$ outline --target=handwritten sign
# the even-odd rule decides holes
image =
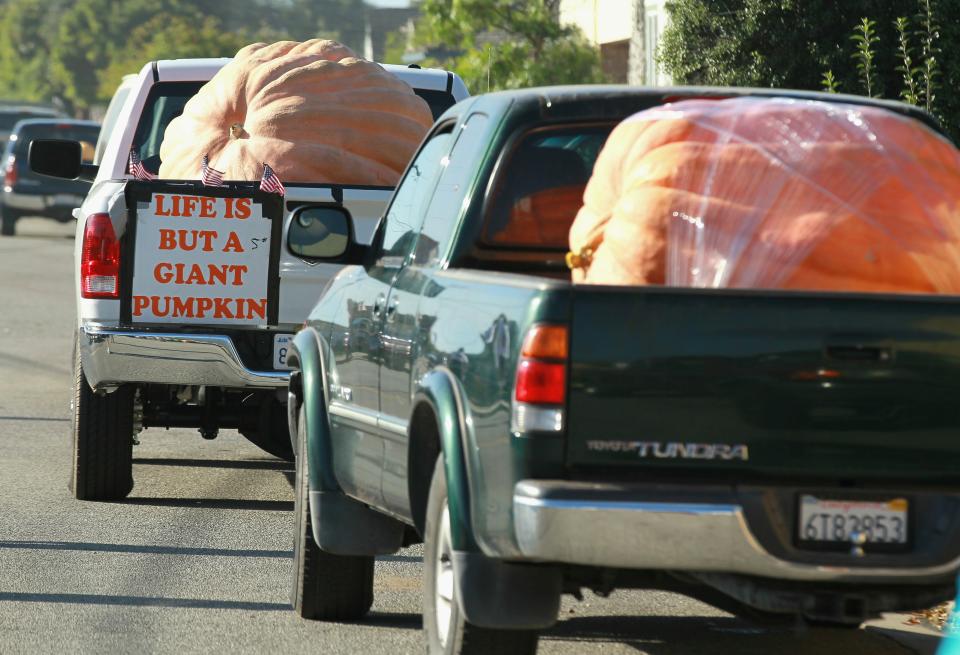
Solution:
[[[148,203],[138,203],[130,318],[135,322],[193,324],[264,325],[268,319],[268,291],[270,256],[271,221],[263,215],[262,206],[245,197],[208,197],[174,193],[152,193]]]

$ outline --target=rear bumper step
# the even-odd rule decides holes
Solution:
[[[231,339],[223,335],[143,332],[103,328],[89,325],[81,327],[79,344],[84,372],[93,389],[108,389],[127,382],[139,382],[176,385],[213,386],[229,388],[281,388],[287,386],[289,371],[256,371],[245,366]]]
[[[531,560],[613,568],[731,573],[785,580],[917,584],[952,581],[960,565],[960,551],[944,542],[944,550],[949,553],[933,564],[926,556],[922,564],[912,555],[865,557],[833,553],[823,556],[821,561],[800,561],[771,553],[751,531],[747,512],[731,489],[714,494],[712,499],[704,493],[668,494],[641,487],[538,480],[525,480],[516,484],[513,500],[515,533],[522,554]],[[807,554],[807,560],[820,556]]]

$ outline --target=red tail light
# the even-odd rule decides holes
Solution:
[[[4,174],[4,187],[12,187],[18,182],[18,175],[16,167],[16,161],[15,156],[11,155],[8,159]]]
[[[80,262],[81,296],[85,298],[117,298],[119,293],[120,245],[108,214],[98,213],[88,217],[85,224]]]
[[[566,363],[554,363],[525,359],[519,363],[515,391],[515,398],[517,402],[530,404],[553,405],[561,405],[565,403],[566,381]]]
[[[567,326],[547,325],[536,325],[529,330],[524,339],[516,376],[511,427],[513,432],[559,432],[563,430],[565,415],[569,342]]]

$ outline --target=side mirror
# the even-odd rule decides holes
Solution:
[[[351,216],[344,208],[337,206],[308,206],[300,209],[293,215],[288,232],[287,244],[291,253],[303,258],[325,260],[339,260],[354,249],[355,243]]]
[[[98,166],[82,163],[82,144],[77,141],[52,139],[35,139],[30,143],[28,153],[28,161],[31,170],[43,175],[65,179],[82,179],[91,181],[95,178]]]

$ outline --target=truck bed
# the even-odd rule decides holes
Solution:
[[[572,296],[571,361],[566,463],[582,475],[651,480],[663,475],[674,479],[687,473],[738,482],[798,479],[843,485],[887,481],[930,484],[956,482],[960,474],[960,303],[951,297],[761,291],[575,286]]]

